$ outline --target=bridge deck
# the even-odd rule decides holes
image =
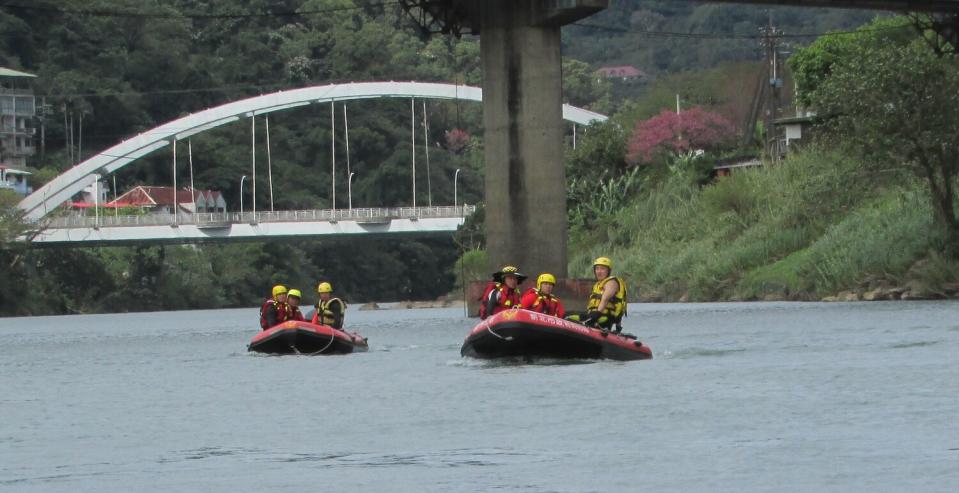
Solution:
[[[880,10],[907,12],[959,13],[959,1],[955,0],[784,0],[707,0],[713,3],[767,4],[782,6],[821,7],[834,8]]]
[[[102,215],[98,217],[80,216],[66,216],[54,218],[43,224],[44,230],[31,242],[39,246],[71,245],[78,246],[141,244],[179,244],[245,240],[249,241],[281,238],[304,237],[334,238],[341,237],[379,237],[448,235],[462,225],[468,215],[475,212],[475,206],[446,207],[358,208],[351,209],[229,213],[169,214],[155,214],[127,216]]]

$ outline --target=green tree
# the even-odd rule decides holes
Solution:
[[[628,131],[613,118],[604,122],[595,122],[582,130],[575,149],[568,151],[567,160],[567,177],[579,177],[589,181],[597,181],[608,175],[618,175],[624,173],[627,167],[626,158]]]
[[[630,194],[638,188],[639,177],[637,168],[629,169],[625,158],[626,154],[628,133],[617,121],[611,119],[604,122],[595,122],[584,130],[576,149],[569,151],[566,161],[567,187],[567,209],[571,225],[575,227],[593,228],[608,225],[609,212],[622,205]]]
[[[819,38],[808,47],[799,49],[788,61],[788,66],[792,69],[798,88],[797,103],[808,106],[813,103],[812,99],[813,95],[824,81],[831,75],[836,64],[862,53],[863,49],[875,50],[888,46],[901,46],[908,45],[916,39],[916,32],[910,20],[904,17],[878,19],[862,27],[853,33],[840,35],[827,35]]]
[[[25,261],[28,250],[26,243],[17,240],[21,237],[36,234],[39,230],[23,220],[23,212],[15,206],[22,197],[11,190],[0,190],[0,315],[23,315],[29,313],[29,309],[26,304],[25,290],[29,289]]]
[[[815,82],[810,88],[803,88],[809,101],[826,120],[825,126],[837,141],[853,145],[863,154],[883,164],[900,163],[920,176],[928,185],[933,209],[937,220],[948,232],[953,248],[959,241],[959,227],[955,207],[956,176],[959,171],[959,62],[953,57],[938,58],[919,35],[913,35],[912,41],[887,44],[880,42],[851,42],[837,50],[832,42],[826,43],[834,60],[828,64],[799,64],[799,68],[813,71],[803,74],[803,80]],[[823,47],[815,44],[804,54],[804,60],[825,57],[813,53]]]
[[[17,193],[11,190],[0,190],[0,248],[6,249],[12,247],[15,240],[29,230],[29,226],[23,220],[23,214],[16,206],[21,198]]]
[[[606,78],[599,75],[590,65],[580,61],[571,59],[564,59],[562,64],[563,82],[563,92],[564,98],[570,105],[585,107],[601,113],[607,113],[612,109],[611,98],[611,84]]]

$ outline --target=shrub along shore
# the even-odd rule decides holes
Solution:
[[[811,149],[778,163],[743,171],[704,186],[697,185],[694,175],[679,170],[644,184],[641,191],[622,208],[588,228],[572,227],[570,276],[589,277],[591,259],[598,255],[609,255],[617,262],[616,271],[630,282],[632,300],[651,302],[781,300],[811,301],[956,298],[959,293],[959,260],[942,252],[948,251],[947,235],[934,221],[927,186],[900,168],[883,169],[843,152]]]

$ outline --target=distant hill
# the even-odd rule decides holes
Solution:
[[[814,37],[791,37],[803,34],[815,34],[858,27],[882,13],[873,11],[819,8],[773,7],[681,1],[613,0],[609,9],[563,29],[563,56],[583,61],[597,67],[607,65],[631,65],[654,77],[664,74],[712,67],[724,63],[761,59],[763,53],[760,40],[746,38],[759,35],[759,29],[772,21],[773,25],[787,34],[791,43],[804,44],[812,41]]]

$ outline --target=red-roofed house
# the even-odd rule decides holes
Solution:
[[[226,212],[227,205],[223,196],[220,192],[205,190],[198,190],[194,192],[188,187],[177,191],[174,199],[173,187],[137,186],[122,195],[112,202],[105,204],[106,207],[135,207],[155,213],[163,213],[172,214],[175,203],[179,211],[188,213],[199,212]]]
[[[633,66],[629,65],[622,66],[616,66],[600,67],[597,71],[607,78],[620,78],[624,80],[639,79],[646,78],[647,74]]]

